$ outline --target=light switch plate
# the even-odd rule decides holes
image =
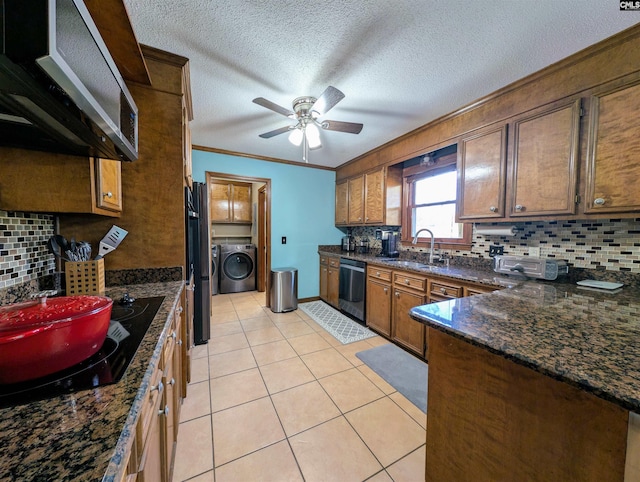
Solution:
[[[540,247],[530,247],[529,246],[528,251],[529,256],[539,258],[541,254],[541,250]]]

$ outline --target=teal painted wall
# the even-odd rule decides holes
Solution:
[[[192,154],[193,162],[193,181],[205,182],[205,171],[251,177],[271,179],[271,264],[272,268],[293,267],[298,269],[298,298],[304,298],[319,296],[319,257],[317,253],[318,245],[339,245],[343,233],[335,225],[335,171],[310,168],[209,152],[194,150]],[[281,239],[285,235],[288,243],[281,245]]]

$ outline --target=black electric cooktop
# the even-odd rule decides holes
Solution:
[[[127,295],[121,300],[115,300],[112,309],[110,330],[101,349],[94,355],[78,364],[59,372],[36,379],[13,384],[0,384],[0,408],[13,406],[118,382],[122,378],[165,297],[140,298],[126,303]]]

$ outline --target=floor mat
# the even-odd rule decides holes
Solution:
[[[426,414],[427,408],[427,391],[428,365],[424,362],[411,355],[393,344],[389,343],[378,347],[356,353],[356,356]]]
[[[298,307],[306,313],[317,323],[330,333],[343,344],[346,344],[376,336],[376,334],[337,311],[322,301],[315,301],[299,304]]]

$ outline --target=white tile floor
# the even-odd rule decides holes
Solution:
[[[201,482],[294,481],[424,481],[426,416],[417,408],[358,359],[354,353],[388,342],[379,336],[344,346],[301,311],[277,314],[264,307],[264,294],[255,292],[213,296],[212,337],[208,344],[195,347],[192,356],[192,379],[182,408],[173,480]]]

